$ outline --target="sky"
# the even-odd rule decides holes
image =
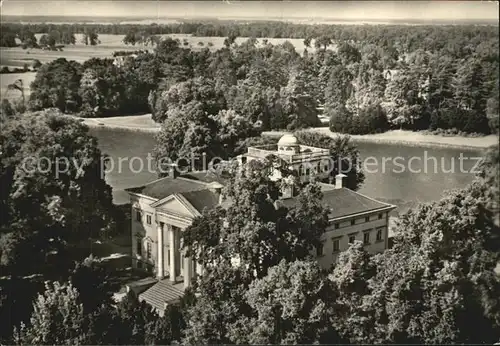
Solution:
[[[240,17],[263,18],[275,17],[284,18],[314,18],[359,19],[365,20],[376,19],[386,19],[390,20],[407,19],[425,20],[440,19],[472,19],[499,20],[498,1],[349,1],[239,1],[235,0],[191,1],[151,1],[143,0],[115,1],[47,0],[2,0],[1,15],[38,15],[87,16],[125,17],[188,17]]]

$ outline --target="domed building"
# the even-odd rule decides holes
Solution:
[[[278,140],[277,144],[265,145],[250,147],[245,155],[242,155],[242,162],[245,162],[257,159],[264,159],[270,156],[276,156],[288,164],[290,168],[297,172],[301,182],[309,182],[313,177],[319,179],[324,179],[329,176],[330,162],[330,154],[328,149],[317,148],[300,144],[296,136],[290,133],[286,133]]]
[[[154,272],[158,281],[148,288],[141,288],[138,297],[152,306],[162,315],[167,305],[174,304],[180,300],[183,294],[183,290],[191,285],[191,279],[204,273],[203,265],[187,257],[181,245],[182,233],[205,209],[209,210],[220,206],[226,209],[232,202],[221,198],[222,189],[227,183],[227,177],[208,171],[173,174],[175,168],[172,164],[172,172],[170,176],[155,180],[143,186],[126,189],[130,196],[131,208],[132,266],[136,268]],[[321,242],[313,252],[320,266],[327,269],[334,263],[340,252],[344,251],[355,241],[362,241],[366,250],[371,253],[381,252],[389,247],[389,237],[388,232],[389,214],[396,206],[365,196],[344,186],[345,175],[339,173],[335,178],[335,184],[318,183],[322,191],[322,203],[329,208],[329,224],[321,238]],[[239,157],[240,164],[253,160],[273,159],[281,166],[285,165],[299,174],[281,178],[280,170],[276,169],[271,175],[271,179],[284,178],[286,184],[282,188],[280,201],[276,201],[276,206],[291,208],[302,202],[293,194],[298,181],[305,183],[312,179],[323,181],[330,176],[330,150],[303,145],[292,133],[286,133],[274,144],[249,147],[247,153]]]
[[[298,139],[292,134],[291,133],[287,133],[281,137],[277,144],[278,148],[278,153],[291,154],[298,154],[300,151],[300,147],[298,143]]]

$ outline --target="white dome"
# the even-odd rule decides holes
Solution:
[[[289,133],[282,136],[278,142],[278,145],[281,146],[294,146],[298,145],[298,140],[293,134]]]

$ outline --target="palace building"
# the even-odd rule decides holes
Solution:
[[[133,267],[142,269],[155,273],[158,282],[140,294],[138,298],[146,301],[162,313],[167,305],[176,301],[182,296],[183,289],[189,286],[193,277],[202,273],[204,269],[194,261],[183,254],[181,243],[181,234],[205,208],[211,209],[222,203],[221,196],[225,181],[219,176],[205,172],[194,172],[178,175],[174,171],[170,176],[153,181],[143,186],[128,189],[132,209],[131,232],[133,248],[132,253]],[[322,237],[322,245],[317,248],[314,254],[322,267],[327,268],[334,264],[338,254],[356,240],[362,241],[369,252],[374,253],[381,252],[388,248],[388,226],[389,214],[396,206],[381,202],[342,186],[345,175],[338,174],[334,184],[319,183],[323,193],[323,202],[330,209],[329,220],[330,225]],[[241,163],[266,158],[273,154],[295,171],[301,181],[307,183],[312,176],[323,178],[328,177],[329,151],[299,144],[296,137],[291,134],[285,134],[277,144],[249,147],[247,153],[238,158]],[[284,206],[291,207],[297,203],[292,186],[281,194],[281,202]]]

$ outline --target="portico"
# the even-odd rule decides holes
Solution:
[[[156,216],[157,240],[157,268],[156,277],[160,280],[168,277],[171,283],[176,283],[182,279],[186,289],[191,283],[192,276],[196,274],[193,269],[195,266],[191,258],[184,255],[181,240],[184,229],[189,226],[192,220],[178,215],[174,215],[165,211],[157,211]]]

